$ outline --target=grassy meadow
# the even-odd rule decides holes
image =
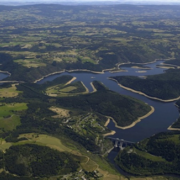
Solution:
[[[85,85],[81,82],[73,82],[69,84],[68,83],[66,84],[61,84],[53,86],[48,87],[45,92],[48,96],[57,97],[71,96],[75,96],[80,94],[84,94],[88,93],[88,91]]]
[[[0,130],[3,131],[11,131],[17,127],[17,126],[21,124],[19,115],[18,114],[19,111],[22,111],[27,109],[27,104],[25,103],[15,103],[7,104],[1,103],[0,106]]]
[[[18,96],[19,93],[21,93],[21,91],[17,91],[16,84],[12,84],[11,87],[5,88],[0,88],[0,97],[9,98],[10,97],[14,97]]]

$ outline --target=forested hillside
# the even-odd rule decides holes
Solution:
[[[175,133],[169,132],[171,133],[160,133],[142,141],[131,147],[129,147],[120,152],[118,156],[116,158],[116,163],[124,170],[133,174],[140,175],[145,175],[166,174],[175,174],[180,175],[179,168],[180,170],[180,137],[179,133]]]
[[[180,95],[180,70],[178,69],[171,69],[169,70],[168,70],[164,73],[163,74],[147,76],[146,78],[143,78],[131,76],[126,76],[112,77],[116,80],[121,84],[126,87],[130,88],[134,90],[139,91],[151,97],[156,97],[161,99],[164,100],[174,99],[179,97]]]

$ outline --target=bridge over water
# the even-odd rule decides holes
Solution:
[[[135,143],[136,142],[129,141],[122,139],[116,138],[106,137],[109,139],[113,141],[114,142],[114,146],[115,148],[119,147],[121,150],[125,147]]]

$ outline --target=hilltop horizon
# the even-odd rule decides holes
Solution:
[[[25,0],[27,1],[19,0],[11,0],[7,2],[7,0],[1,0],[0,3],[0,5],[22,5],[39,4],[55,4],[72,5],[102,5],[125,4],[142,5],[180,5],[180,2],[177,0],[163,0],[165,1],[159,0],[158,1],[152,0],[143,0],[145,1],[139,0],[97,0],[99,1],[93,0],[57,0],[52,0],[54,1],[46,0],[38,0],[40,1],[34,0]]]

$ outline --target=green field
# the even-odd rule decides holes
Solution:
[[[4,131],[9,131],[14,129],[19,125],[21,124],[19,115],[17,113],[18,111],[22,111],[27,109],[27,104],[25,103],[17,103],[5,104],[1,103],[0,106],[0,129]]]
[[[0,150],[1,150],[5,152],[10,146],[15,145],[34,144],[40,145],[47,146],[53,149],[55,149],[61,152],[68,152],[75,156],[74,158],[79,161],[82,169],[89,172],[96,170],[97,170],[101,173],[103,177],[100,179],[104,180],[108,180],[106,179],[112,177],[113,180],[119,180],[120,176],[111,168],[107,162],[97,156],[96,161],[92,160],[94,155],[89,154],[91,153],[86,153],[84,156],[80,150],[75,148],[74,145],[67,146],[59,139],[55,137],[43,134],[31,133],[27,133],[29,134],[22,134],[17,138],[19,139],[26,138],[26,140],[22,140],[16,143],[6,142],[5,140],[1,139],[0,144]]]
[[[18,92],[15,84],[12,84],[11,87],[7,88],[0,88],[0,97],[8,98],[9,97],[15,97],[20,93],[21,93],[19,90]]]
[[[86,94],[88,91],[86,87],[81,83],[83,82],[74,82],[76,83],[66,84],[68,85],[64,84],[64,85],[62,84],[49,87],[46,90],[46,94],[49,96],[59,97],[70,96],[75,96],[81,94]]]
[[[56,149],[59,151],[64,152],[62,151],[68,152],[72,152],[72,149],[67,147],[68,146],[66,146],[57,138],[51,136],[40,134],[28,133],[30,134],[22,134],[18,137],[21,138],[26,138],[29,140],[27,141],[22,141],[22,143],[33,143],[40,144],[51,147],[51,148]],[[78,154],[78,150],[76,150],[77,152]],[[20,143],[21,145],[21,142]]]
[[[24,66],[28,68],[34,67],[35,68],[42,66],[46,66],[46,64],[37,59],[20,59],[18,60],[14,60],[14,62]]]
[[[134,147],[132,151],[134,153],[147,159],[154,161],[162,161],[166,162],[165,159],[161,158],[163,157],[153,155],[147,152],[142,151],[137,149],[137,148]]]

